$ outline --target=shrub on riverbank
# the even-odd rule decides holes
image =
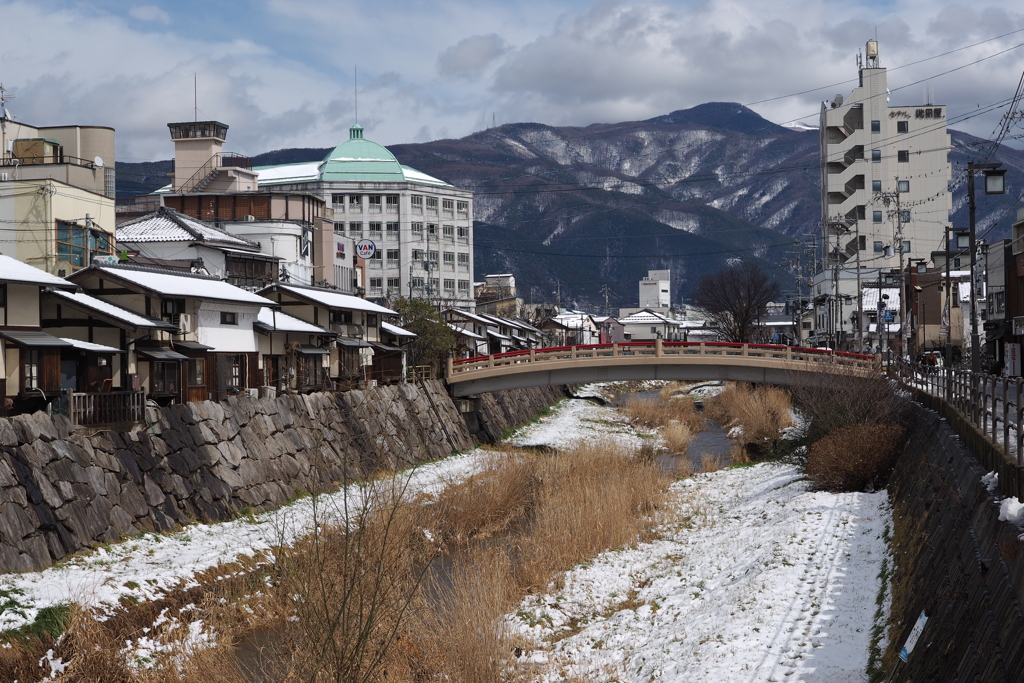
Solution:
[[[797,405],[810,422],[807,433],[807,439],[812,442],[852,425],[881,425],[898,422],[908,400],[891,380],[881,376],[866,377],[852,374],[841,368],[823,369],[812,377],[796,376],[791,384],[792,395]]]
[[[811,447],[807,462],[806,473],[819,488],[833,492],[874,490],[884,487],[904,435],[904,427],[894,423],[884,424],[856,424],[842,427],[818,440]]]

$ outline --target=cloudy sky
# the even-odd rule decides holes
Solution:
[[[709,101],[738,101],[779,123],[816,115],[820,100],[848,92],[856,75],[855,54],[877,31],[883,65],[889,68],[893,104],[920,104],[930,90],[933,102],[950,106],[949,117],[968,116],[1013,95],[1024,68],[1024,10],[1005,0],[962,3],[937,0],[671,0],[660,2],[609,0],[378,0],[374,2],[282,0],[144,0],[139,4],[114,0],[0,0],[0,82],[18,97],[7,106],[20,120],[36,125],[93,124],[116,127],[119,162],[171,158],[166,123],[193,118],[193,74],[197,74],[199,117],[229,123],[228,150],[251,154],[293,146],[328,147],[343,141],[354,118],[353,69],[359,68],[359,120],[370,138],[385,144],[460,137],[496,123],[527,121],[571,125],[643,119]],[[954,126],[988,138],[998,123],[998,113],[972,118]]]

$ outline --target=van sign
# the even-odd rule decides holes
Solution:
[[[371,240],[365,240],[365,239],[357,242],[355,246],[356,254],[360,259],[369,259],[373,257],[376,252],[376,244]]]

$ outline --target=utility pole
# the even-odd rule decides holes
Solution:
[[[560,280],[556,279],[556,292],[555,290],[556,298],[556,308],[559,313],[561,312],[561,289]]]
[[[604,312],[605,316],[609,316],[609,295],[611,290],[607,284],[604,284],[600,291],[604,296]]]

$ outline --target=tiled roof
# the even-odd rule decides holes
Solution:
[[[216,278],[166,271],[161,271],[120,266],[97,267],[105,276],[127,281],[164,296],[177,297],[193,297],[203,299],[230,301],[248,305],[257,304],[273,304],[266,299]]]
[[[212,225],[166,207],[161,207],[157,211],[121,224],[116,231],[116,240],[120,243],[171,242],[203,242],[258,251],[259,245],[249,240],[235,236]]]

